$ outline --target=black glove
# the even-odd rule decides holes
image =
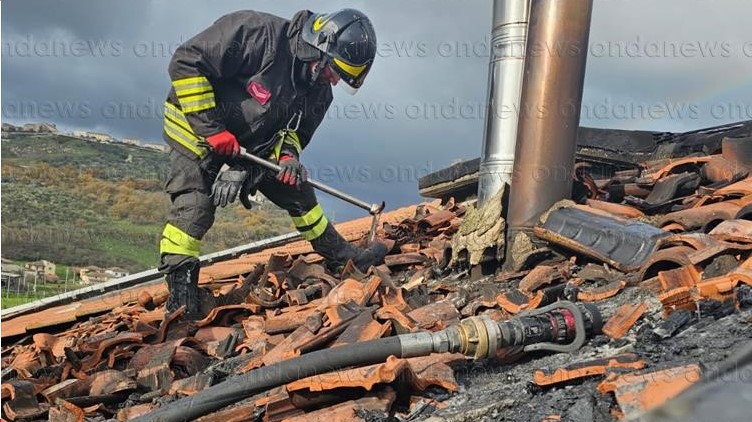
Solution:
[[[211,195],[215,206],[225,207],[229,203],[233,203],[240,192],[241,201],[247,209],[251,209],[251,204],[248,198],[251,188],[249,177],[250,172],[242,167],[233,167],[221,173],[213,185]]]
[[[304,166],[299,162],[297,157],[292,154],[282,154],[279,160],[279,164],[281,168],[276,178],[281,182],[288,185],[299,187],[302,183],[307,181],[307,172]]]

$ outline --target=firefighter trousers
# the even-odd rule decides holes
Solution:
[[[213,184],[222,166],[225,162],[224,158],[215,154],[209,154],[201,158],[193,156],[173,148],[169,153],[170,171],[165,186],[165,192],[170,195],[171,209],[160,242],[160,253],[161,257],[159,270],[164,273],[169,273],[186,262],[199,257],[201,240],[214,223],[216,209],[210,196]],[[253,166],[252,173],[257,189],[267,198],[281,208],[287,211],[303,238],[310,241],[319,240],[315,245],[324,239],[319,239],[327,230],[327,226],[331,226],[316,199],[315,192],[310,184],[302,184],[299,188],[280,183],[272,172]]]

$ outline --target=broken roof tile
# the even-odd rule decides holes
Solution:
[[[628,205],[620,204],[592,199],[588,199],[586,203],[589,206],[599,210],[605,211],[611,214],[626,218],[640,218],[646,216],[643,212],[636,208]]]
[[[157,406],[156,404],[148,403],[144,403],[131,406],[118,410],[117,415],[117,419],[120,421],[124,421],[137,418],[138,417],[149,413],[154,410]]]
[[[719,189],[714,192],[715,196],[727,197],[736,196],[745,196],[752,195],[752,176],[748,176],[748,177],[740,181],[736,182],[732,184]]]
[[[389,267],[405,266],[407,265],[424,264],[426,261],[426,257],[419,253],[403,253],[398,255],[388,255],[385,259],[385,264]]]
[[[316,335],[304,326],[300,326],[288,336],[280,343],[263,356],[263,363],[268,366],[268,365],[297,356],[300,354],[298,346]]]
[[[83,409],[67,401],[61,400],[60,404],[50,407],[49,412],[49,420],[57,422],[84,422],[85,413]]]
[[[707,233],[718,224],[723,221],[733,219],[741,207],[740,202],[734,199],[724,201],[706,205],[699,207],[686,209],[669,213],[658,219],[658,225],[662,227],[669,224],[676,223],[680,225],[686,230],[701,230]]]
[[[616,339],[622,338],[636,322],[643,315],[647,308],[646,303],[625,303],[617,309],[616,313],[610,318],[602,328],[602,332],[611,338]]]
[[[449,300],[441,300],[407,312],[407,317],[415,321],[418,328],[433,331],[445,328],[452,324],[459,322],[461,315],[455,306]]]
[[[684,245],[678,245],[659,250],[651,255],[646,262],[645,261],[637,274],[637,280],[643,281],[657,276],[660,271],[692,264],[689,255],[696,251],[694,248]]]
[[[404,297],[404,291],[406,290],[404,286],[398,288],[386,287],[382,293],[381,291],[379,297],[381,301],[381,305],[391,305],[403,311],[408,310],[409,306]]]
[[[417,227],[419,231],[430,234],[435,232],[450,225],[451,221],[457,217],[454,212],[447,210],[438,210],[433,212],[424,217],[417,222]]]
[[[373,389],[376,384],[390,384],[399,378],[408,380],[412,386],[421,391],[431,385],[437,385],[454,392],[458,387],[451,370],[443,370],[447,363],[459,360],[464,360],[463,356],[456,354],[435,354],[433,355],[419,358],[401,359],[391,356],[383,363],[312,376],[287,384],[287,392],[293,392],[301,390],[318,391],[324,391],[340,388],[359,387],[369,391]]]
[[[70,397],[87,395],[89,388],[89,383],[75,378],[71,378],[49,387],[40,393],[50,403],[54,403],[58,398],[63,399]]]
[[[710,235],[720,240],[736,242],[743,242],[747,243],[752,242],[752,221],[739,219],[732,220],[727,220],[722,222],[710,231]]]
[[[659,294],[659,300],[663,305],[665,313],[669,314],[676,310],[681,309],[692,311],[696,309],[696,304],[692,296],[692,293],[690,287],[678,287]]]
[[[543,287],[558,283],[566,280],[566,277],[559,268],[553,266],[543,265],[538,265],[529,272],[519,283],[519,290],[525,293],[531,293]]]
[[[255,304],[244,303],[242,304],[219,306],[212,309],[204,319],[196,322],[196,327],[204,327],[214,322],[216,318],[227,317],[227,315],[221,315],[226,313],[238,314],[238,313],[242,315],[247,313],[254,314],[260,312],[261,308]]]
[[[709,162],[712,158],[709,156],[702,156],[700,157],[691,157],[674,160],[669,160],[669,163],[658,169],[648,176],[654,181],[657,181],[675,173],[683,172],[689,169],[699,169],[699,165]]]
[[[601,358],[580,362],[572,363],[554,370],[547,368],[541,368],[535,371],[533,378],[534,383],[539,386],[549,386],[592,376],[606,374],[609,370],[616,369],[627,369],[638,370],[644,368],[645,362],[636,355],[632,353],[625,353],[605,358]]]
[[[408,366],[407,360],[401,359],[391,356],[383,363],[345,370],[312,376],[295,381],[287,385],[287,391],[292,392],[300,390],[319,391],[324,391],[338,388],[359,387],[369,391],[377,384],[384,384],[393,382]]]
[[[699,380],[702,373],[700,367],[694,363],[689,365],[665,369],[660,371],[638,374],[611,375],[598,386],[598,391],[604,394],[613,392],[621,410],[627,419],[633,419],[673,398]]]
[[[411,379],[410,383],[420,391],[422,391],[433,385],[441,387],[449,391],[457,391],[459,388],[454,376],[454,372],[450,366],[454,363],[465,362],[465,357],[461,354],[444,353],[438,354],[435,353],[427,356],[411,358],[407,359],[411,372],[415,377]]]
[[[404,244],[399,247],[401,253],[405,254],[406,253],[417,253],[421,248],[421,247],[420,243],[407,243],[409,244]]]
[[[534,294],[527,294],[517,289],[513,289],[505,293],[498,295],[496,299],[500,307],[511,314],[516,314],[523,311],[537,308],[542,303],[544,296],[544,291],[539,291]]]
[[[180,394],[189,396],[195,394],[195,393],[211,386],[213,379],[213,374],[206,372],[201,372],[185,378],[176,380],[172,383],[169,390],[169,394]]]
[[[137,370],[137,385],[150,391],[162,391],[168,388],[174,379],[174,375],[170,369],[170,365],[175,354],[177,347],[176,342],[169,342],[153,347],[148,355],[148,360],[142,368]]]
[[[360,420],[365,421],[360,417],[361,412],[376,411],[386,414],[398,396],[395,391],[391,389],[386,389],[375,394],[368,395],[360,399],[352,400],[337,404],[333,406],[296,416],[285,418],[286,422],[327,422],[343,420],[350,420],[355,421]]]
[[[660,271],[658,274],[658,279],[660,282],[663,291],[669,291],[681,287],[694,287],[701,279],[701,275],[696,266],[692,265],[686,265],[679,268],[672,269],[667,271]]]
[[[603,300],[614,296],[620,292],[628,283],[624,280],[617,280],[602,286],[585,289],[580,288],[577,294],[577,299],[586,302],[594,302]]]
[[[674,199],[683,197],[690,193],[695,191],[700,184],[700,176],[694,172],[687,172],[683,173],[669,175],[656,181],[649,195],[637,205],[643,209],[647,209],[661,207],[675,203]]]
[[[31,378],[33,374],[42,367],[38,354],[33,351],[29,350],[17,354],[10,363],[9,368],[15,370],[21,378]]]
[[[385,305],[378,309],[375,314],[378,319],[384,321],[391,321],[398,333],[404,333],[413,331],[416,324],[414,321],[393,305]]]
[[[36,347],[41,351],[46,351],[51,353],[56,358],[62,358],[65,356],[64,349],[66,347],[72,347],[76,344],[77,340],[74,336],[56,336],[44,333],[37,333],[32,337]]]
[[[45,403],[39,403],[37,400],[35,390],[33,383],[29,381],[18,380],[2,384],[2,395],[7,398],[2,405],[4,415],[10,420],[33,418],[38,417],[47,412],[49,406]]]
[[[702,281],[696,284],[696,291],[698,295],[705,299],[710,299],[722,302],[735,299],[735,292],[734,290],[738,283],[738,281],[733,279],[733,277],[727,275],[724,276]]]
[[[353,320],[337,338],[331,347],[337,347],[358,342],[377,339],[383,337],[391,328],[391,322],[387,321],[386,323],[382,324],[374,320],[371,312],[364,311]]]
[[[692,264],[700,264],[722,254],[735,253],[752,249],[752,243],[738,244],[740,243],[732,243],[724,241],[718,241],[711,246],[705,248],[691,253],[688,256]]]

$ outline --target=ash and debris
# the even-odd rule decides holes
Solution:
[[[710,369],[729,357],[747,340],[752,339],[752,307],[716,320],[711,316],[693,322],[673,337],[663,340],[653,335],[652,331],[662,319],[660,305],[655,299],[634,289],[628,289],[616,298],[598,303],[604,315],[610,315],[620,304],[644,300],[651,301],[652,309],[626,338],[614,340],[600,334],[575,353],[540,354],[509,364],[498,362],[471,362],[454,372],[461,388],[459,393],[446,401],[447,407],[433,413],[429,420],[433,422],[496,421],[541,421],[552,415],[559,415],[563,421],[589,422],[614,421],[610,410],[617,405],[613,397],[600,394],[595,390],[602,377],[598,376],[580,382],[545,388],[536,386],[532,380],[533,371],[542,367],[559,367],[575,362],[632,351],[648,362],[645,371],[698,363]]]

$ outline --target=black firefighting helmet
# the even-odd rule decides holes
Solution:
[[[303,40],[324,53],[324,65],[329,65],[354,92],[361,86],[372,65],[376,52],[377,45],[375,32],[369,19],[362,12],[352,9],[344,9],[330,14],[311,14],[303,26],[301,33]]]

